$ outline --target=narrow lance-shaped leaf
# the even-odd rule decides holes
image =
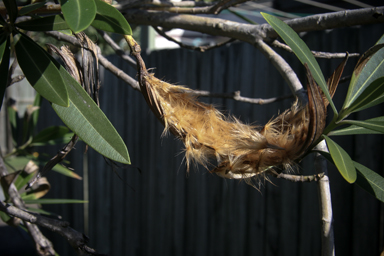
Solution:
[[[1,53],[0,60],[1,60],[0,67],[0,78],[1,76],[0,83],[0,110],[1,110],[3,103],[4,96],[7,85],[8,79],[8,71],[10,56],[10,50],[9,45],[10,47],[9,39],[7,38],[3,38],[5,39],[1,42],[0,40],[0,55]]]
[[[357,162],[353,161],[353,163],[357,171],[357,178],[355,183],[362,188],[382,202],[384,202],[384,178],[375,172]],[[320,151],[319,151],[327,160],[333,164],[335,164],[333,160],[328,152]]]
[[[292,28],[276,17],[265,13],[261,13],[264,18],[273,28],[277,33],[285,42],[292,50],[301,62],[302,64],[307,63],[308,66],[315,80],[320,87],[324,93],[330,104],[335,114],[337,114],[337,111],[333,103],[330,95],[328,91],[326,82],[319,66],[311,51],[305,43]]]
[[[358,126],[371,130],[384,134],[384,121],[364,121],[350,120],[346,120],[342,122],[345,123]]]
[[[353,163],[358,171],[358,174],[356,184],[357,184],[375,197],[379,200],[383,202],[384,202],[384,178],[375,172],[364,166],[356,162]]]
[[[367,129],[363,127],[354,125],[352,125],[338,130],[334,130],[332,131],[327,135],[332,136],[349,135],[368,134],[379,134],[381,133],[370,129]],[[378,117],[366,120],[367,121],[371,121],[378,122],[376,121],[383,122],[384,122],[384,116],[380,116],[382,117]]]
[[[19,15],[21,15],[22,16],[27,14],[40,8],[46,4],[44,0],[43,2],[39,2],[31,4],[25,5],[27,6],[23,6],[19,11]]]
[[[354,183],[356,179],[356,170],[355,168],[352,160],[345,150],[342,148],[336,143],[328,137],[324,135],[323,136],[327,143],[327,145],[333,161],[340,173],[348,183]]]
[[[17,42],[15,46],[17,59],[24,74],[29,82],[39,94],[51,102],[65,107],[69,105],[68,98],[68,94],[63,80],[57,68],[48,55],[39,45],[22,33],[21,35],[17,35]]]
[[[342,109],[348,109],[350,106],[365,89],[374,81],[380,77],[382,77],[384,73],[384,34],[379,40],[376,45],[367,51],[359,60],[352,75],[351,81],[349,86],[347,95],[344,103]]]
[[[347,113],[357,112],[384,102],[384,76],[377,79],[370,84],[350,106],[347,110],[349,112]]]
[[[89,202],[84,200],[70,199],[37,199],[33,200],[25,200],[23,201],[27,204],[65,204],[82,203],[87,203]]]
[[[52,16],[44,17],[17,23],[15,25],[20,28],[25,30],[34,31],[50,31],[65,30],[70,28],[62,15],[54,15]]]
[[[62,12],[67,23],[71,29],[75,33],[79,33],[85,29],[91,24],[95,17],[96,13],[96,6],[94,0],[60,0]]]
[[[117,9],[101,0],[94,0],[97,7],[97,11],[96,16],[94,20],[91,25],[96,28],[105,31],[112,32],[125,35],[132,35],[132,31],[130,26],[125,18]]]
[[[33,137],[33,139],[31,143],[31,147],[32,146],[53,145],[61,143],[67,143],[71,139],[70,135],[73,135],[67,127],[63,126],[52,126],[43,130]]]
[[[64,68],[60,66],[60,71],[67,85],[69,96],[70,106],[67,108],[54,104],[51,105],[55,111],[65,124],[87,144],[98,152],[106,157],[118,162],[126,164],[130,164],[130,161],[127,148],[126,148],[125,144],[118,133],[105,115],[92,99],[71,75],[70,76]]]

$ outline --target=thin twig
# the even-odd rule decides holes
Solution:
[[[115,52],[115,53],[128,63],[131,67],[136,68],[137,63],[136,62],[135,60],[123,51],[109,35],[105,32],[101,30],[97,30],[98,32],[103,38],[111,47]]]
[[[345,57],[347,54],[347,53],[331,53],[327,52],[311,51],[315,58],[323,58],[327,59],[340,58],[345,58]],[[293,53],[292,49],[287,45],[280,42],[276,40],[274,40],[271,45],[278,48],[282,49],[288,52]],[[348,53],[348,55],[350,57],[358,57],[361,55],[358,53]]]
[[[162,30],[155,26],[153,26],[153,27],[158,34],[162,36],[168,40],[177,44],[181,47],[187,49],[193,50],[201,52],[204,52],[212,49],[217,48],[235,41],[235,39],[229,39],[225,41],[214,45],[198,46],[187,45],[180,42],[169,36]]]
[[[280,101],[285,99],[292,98],[293,98],[293,95],[291,94],[278,97],[269,98],[265,99],[259,98],[252,98],[244,97],[240,95],[240,91],[236,91],[232,93],[214,93],[207,91],[194,90],[192,93],[200,97],[201,97],[224,98],[236,100],[236,101],[262,105]]]
[[[279,178],[287,180],[294,182],[308,182],[319,181],[324,175],[324,173],[320,173],[313,175],[294,175],[282,173],[277,173],[273,171],[269,171],[268,174],[270,174],[277,178]]]

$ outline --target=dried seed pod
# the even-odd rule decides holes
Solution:
[[[190,89],[180,86],[171,85],[158,79],[148,72],[140,55],[140,47],[131,36],[126,36],[126,40],[131,48],[132,54],[136,57],[141,91],[152,111],[165,127],[164,133],[169,131],[184,142],[187,167],[193,162],[198,163],[215,173],[225,178],[246,179],[262,173],[274,166],[283,166],[283,168],[290,168],[295,160],[301,157],[306,152],[313,142],[319,138],[325,126],[326,106],[328,102],[324,102],[322,93],[314,81],[310,72],[307,67],[308,87],[308,102],[307,106],[302,106],[296,101],[291,108],[278,116],[263,127],[247,125],[232,117],[226,117],[211,105],[199,102]],[[214,159],[217,163],[213,164]]]

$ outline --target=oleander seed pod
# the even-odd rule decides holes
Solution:
[[[287,110],[269,122],[263,127],[254,126],[245,124],[233,117],[227,117],[210,104],[199,102],[192,90],[182,86],[176,86],[160,80],[146,70],[145,64],[140,55],[140,47],[131,36],[125,36],[133,54],[137,60],[138,75],[141,91],[147,103],[155,115],[165,127],[163,134],[170,132],[182,141],[185,146],[185,158],[188,170],[192,162],[200,164],[212,172],[225,178],[236,179],[248,179],[256,175],[261,174],[273,166],[281,166],[285,169],[290,169],[295,160],[299,159],[321,135],[325,126],[326,110],[328,103],[323,94],[314,81],[310,72],[307,67],[308,93],[308,103],[303,106],[297,101]],[[340,77],[336,71],[329,83],[330,94],[333,96]]]

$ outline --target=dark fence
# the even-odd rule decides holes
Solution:
[[[85,146],[80,144],[70,157],[71,165],[81,175],[88,169],[88,184],[51,173],[49,177],[53,186],[48,197],[71,198],[83,198],[84,192],[89,193],[89,205],[51,206],[46,208],[60,214],[76,229],[86,232],[90,239],[90,245],[102,253],[113,255],[192,255],[196,256],[287,255],[321,255],[321,221],[316,183],[294,183],[273,178],[268,181],[260,180],[260,192],[241,181],[223,179],[202,169],[193,169],[187,174],[183,160],[181,143],[171,137],[160,138],[163,128],[150,111],[142,96],[108,72],[104,72],[101,94],[101,106],[128,146],[133,166],[121,168],[113,168],[99,155],[90,148],[84,156]],[[290,94],[289,88],[267,59],[249,44],[235,43],[203,54],[181,49],[151,52],[145,59],[148,67],[155,67],[156,76],[176,84],[184,84],[189,87],[218,93],[240,91],[242,95],[255,98],[268,98]],[[334,213],[336,255],[379,255],[383,247],[383,205],[356,185],[351,185],[344,181],[334,167],[329,167]],[[308,33],[303,37],[311,49],[334,52],[364,52],[378,40],[384,31],[383,25],[376,25],[367,27]],[[352,158],[383,175],[383,136],[367,136],[334,138],[351,154]],[[202,99],[217,105],[228,113],[241,118],[244,122],[262,124],[291,105],[292,99],[266,105],[253,105],[226,99]],[[73,251],[62,237],[47,232],[61,255],[75,255]],[[284,56],[304,82],[304,69],[294,55],[282,52]],[[328,77],[341,60],[319,60],[324,73]],[[309,156],[296,172],[305,175],[313,174],[313,156]],[[382,105],[355,116],[361,120],[384,114]],[[348,82],[340,85],[335,97],[336,105],[341,106],[346,93]],[[109,58],[116,65],[135,76],[135,71],[115,55]],[[357,60],[351,58],[346,68],[345,75],[350,74]],[[54,122],[50,114],[43,121],[44,125]]]

